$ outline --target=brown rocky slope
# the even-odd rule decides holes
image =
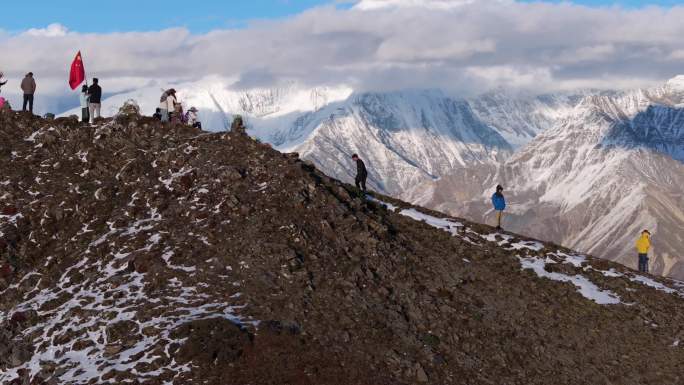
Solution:
[[[641,276],[619,265],[574,254],[569,250],[507,234],[493,234],[490,227],[453,220],[380,196],[386,203],[358,198],[351,187],[327,177],[293,155],[281,154],[240,133],[206,133],[179,126],[162,126],[159,122],[131,114],[90,126],[68,119],[48,121],[16,113],[1,113],[0,124],[0,383],[22,384],[662,384],[684,383],[681,367],[684,351],[678,342],[684,338],[684,302],[678,282]]]

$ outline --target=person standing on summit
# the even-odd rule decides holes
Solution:
[[[491,200],[496,212],[497,222],[496,230],[502,230],[501,224],[502,220],[503,212],[506,207],[506,203],[505,198],[503,194],[503,187],[497,184],[496,191],[492,196]]]
[[[99,78],[93,78],[93,83],[88,89],[89,100],[88,104],[89,108],[89,117],[92,123],[94,123],[95,119],[101,117],[101,104],[102,90],[99,84]]]
[[[353,154],[352,159],[356,162],[357,168],[357,174],[355,180],[355,186],[365,194],[366,192],[366,182],[368,174],[364,163],[357,154]]]
[[[32,72],[29,72],[22,81],[20,86],[23,92],[23,106],[22,111],[26,111],[27,105],[28,103],[29,111],[33,114],[33,108],[34,96],[36,89],[36,83]]]
[[[176,90],[172,88],[170,90],[164,91],[160,99],[160,103],[159,107],[161,116],[161,122],[169,122],[172,114],[175,112],[177,100],[176,97]]]
[[[87,124],[90,120],[89,115],[89,100],[88,87],[87,85],[83,85],[81,91],[80,98],[80,102],[82,113],[82,122]]]
[[[648,253],[651,245],[650,234],[649,230],[643,230],[640,237],[636,242],[636,247],[638,254],[638,269],[640,272],[647,273],[649,272],[649,262]]]

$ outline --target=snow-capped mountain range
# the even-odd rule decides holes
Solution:
[[[560,93],[535,96],[496,90],[471,99],[454,98],[437,90],[414,90],[380,93],[358,93],[346,86],[311,88],[288,83],[280,87],[235,91],[226,79],[210,78],[194,83],[174,85],[184,105],[198,107],[205,129],[224,130],[234,114],[245,115],[252,135],[282,151],[296,151],[333,177],[351,181],[356,170],[350,155],[358,152],[370,170],[369,184],[373,189],[407,200],[482,221],[489,213],[488,196],[492,187],[499,182],[507,186],[513,216],[506,221],[509,228],[633,266],[632,239],[642,227],[655,231],[655,269],[660,273],[684,277],[684,268],[677,263],[684,258],[684,242],[677,235],[665,236],[663,228],[678,229],[684,227],[682,194],[677,191],[681,184],[684,155],[684,76],[669,80],[663,87],[625,92],[584,90],[573,93]],[[144,112],[152,114],[162,91],[158,86],[113,96],[103,102],[105,115],[113,115],[127,98],[137,100]]]
[[[641,229],[649,229],[654,235],[652,270],[660,274],[684,278],[684,239],[680,236],[684,224],[684,195],[681,188],[684,182],[684,108],[684,77],[677,77],[662,87],[614,94],[587,96],[570,114],[500,165],[463,169],[430,185],[418,187],[410,195],[418,202],[465,216],[485,220],[491,213],[488,201],[495,185],[500,183],[506,186],[509,199],[509,217],[506,222],[507,228],[567,245],[636,267],[634,240]],[[469,180],[469,186],[463,186],[462,180]]]
[[[451,97],[438,90],[412,90],[384,93],[358,93],[346,86],[309,88],[290,83],[280,87],[234,91],[227,79],[209,78],[198,82],[174,85],[185,108],[197,106],[204,128],[213,131],[225,130],[236,113],[246,117],[251,134],[285,152],[296,151],[332,176],[344,180],[352,180],[356,168],[350,158],[353,153],[359,153],[369,166],[370,174],[369,184],[373,189],[399,197],[417,185],[436,180],[457,168],[483,164],[497,164],[511,156],[515,148],[520,147],[569,111],[581,99],[576,94],[564,94],[541,96],[522,96],[500,91],[471,100]],[[113,116],[126,100],[133,99],[139,103],[143,112],[153,114],[162,90],[158,87],[148,87],[114,96],[103,101],[103,116]],[[76,109],[65,112],[63,116],[80,114]],[[514,115],[515,121],[508,120]]]
[[[481,120],[497,130],[512,146],[519,148],[527,144],[540,133],[552,127],[558,120],[567,115],[581,102],[584,97],[591,95],[609,95],[613,92],[593,90],[581,90],[571,93],[562,93],[538,95],[530,95],[518,93],[513,93],[504,89],[499,89],[481,95],[468,101],[474,111]]]

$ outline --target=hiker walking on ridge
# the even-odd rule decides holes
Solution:
[[[650,236],[652,236],[648,230],[643,230],[640,237],[636,242],[636,247],[638,254],[638,269],[640,272],[647,273],[649,272],[649,261],[648,254],[651,244]]]
[[[366,192],[366,182],[368,174],[364,163],[357,154],[353,154],[352,159],[356,162],[357,170],[357,174],[355,180],[355,184],[357,188],[365,194]]]
[[[88,87],[87,85],[83,85],[81,90],[80,97],[80,104],[82,112],[82,122],[84,123],[88,123],[90,119],[89,116],[90,116],[89,111],[89,100]]]
[[[20,86],[23,92],[23,106],[22,111],[26,111],[27,104],[29,108],[29,112],[33,113],[34,96],[36,89],[36,83],[32,72],[28,72],[22,81]]]
[[[177,101],[176,96],[176,90],[172,88],[163,92],[160,101],[159,110],[160,108],[161,120],[163,122],[169,122],[171,115],[175,110]]]
[[[492,196],[491,200],[496,212],[497,222],[496,230],[502,230],[501,226],[503,213],[506,207],[506,203],[505,198],[503,194],[503,187],[497,184],[496,191]]]
[[[89,108],[89,117],[92,123],[94,123],[95,119],[101,117],[100,113],[101,111],[101,104],[102,90],[99,84],[99,78],[93,78],[93,84],[88,88],[89,100],[88,104]]]

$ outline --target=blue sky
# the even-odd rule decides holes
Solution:
[[[19,31],[34,28],[44,27],[52,23],[59,23],[75,31],[86,32],[150,31],[179,26],[186,27],[195,32],[205,32],[209,30],[239,26],[247,20],[256,19],[274,19],[296,14],[314,6],[332,3],[327,0],[201,0],[191,1],[167,0],[163,1],[151,0],[119,0],[115,1],[69,0],[66,7],[62,1],[48,0],[36,0],[32,1],[15,1],[3,2],[2,11],[4,16],[0,22],[0,29],[11,31]]]
[[[574,3],[592,6],[602,6],[619,5],[627,7],[637,7],[635,8],[651,5],[655,5],[669,7],[677,5],[684,5],[683,0],[653,0],[649,1],[639,0],[620,0],[616,1],[602,0],[575,0]],[[561,1],[550,1],[556,3]]]
[[[3,88],[3,94],[19,94],[18,80],[29,70],[36,74],[42,95],[74,101],[67,83],[69,65],[78,50],[83,53],[89,75],[99,77],[109,94],[145,87],[189,82],[222,83],[238,89],[275,86],[293,82],[307,86],[347,86],[356,90],[443,89],[458,95],[472,95],[500,87],[541,93],[582,88],[623,89],[659,85],[684,71],[684,7],[672,0],[653,0],[649,3],[632,0],[573,0],[589,6],[553,5],[526,0],[362,0],[353,11],[344,11],[356,2],[345,0],[188,0],[104,0],[30,0],[3,2],[0,24],[0,53],[0,69],[11,83]],[[188,33],[168,28],[187,27]],[[268,23],[248,22],[252,20],[275,20]],[[327,3],[331,7],[313,8]]]
[[[280,18],[299,13],[311,7],[342,2],[330,0],[197,0],[193,2],[174,0],[119,0],[115,1],[69,0],[69,5],[65,6],[63,1],[45,0],[13,1],[3,2],[2,11],[4,16],[0,22],[0,29],[12,32],[17,32],[31,28],[41,28],[53,23],[59,23],[74,31],[85,32],[152,31],[173,27],[186,27],[197,34],[211,30],[244,26],[245,21],[255,19],[271,19]],[[603,6],[616,4],[628,7],[641,7],[649,5],[672,6],[682,4],[683,0],[575,0],[576,3],[594,6]]]

